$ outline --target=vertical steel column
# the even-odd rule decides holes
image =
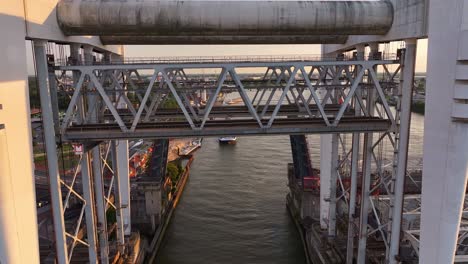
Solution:
[[[55,133],[59,133],[60,128],[59,117],[58,99],[57,94],[57,86],[55,77],[55,72],[53,68],[49,66],[48,71],[49,77],[48,75],[49,80],[50,92],[52,108]]]
[[[357,263],[360,264],[366,264],[366,258],[367,236],[368,215],[370,206],[370,192],[371,170],[372,149],[373,137],[373,133],[365,133],[364,137],[363,158],[363,171],[361,187],[362,188],[361,197],[360,225],[359,230],[358,258]]]
[[[336,184],[338,176],[337,174],[338,160],[338,134],[320,134],[321,141],[320,150],[320,219],[320,224],[322,229],[328,229],[328,237],[334,237],[336,234]],[[328,58],[336,57],[335,53],[324,54],[323,45],[322,47],[322,57],[330,57]],[[319,100],[327,100],[321,91],[318,91]]]
[[[109,262],[108,234],[107,231],[106,206],[106,201],[104,198],[104,188],[101,161],[100,144],[92,149],[92,164],[94,185],[97,221],[97,228],[99,240],[100,254],[101,263],[105,264]],[[88,96],[88,109],[95,108],[91,111],[90,122],[93,123],[97,123],[98,115],[98,108],[96,105],[98,98],[96,94],[93,94]],[[93,46],[84,45],[84,55],[85,63],[88,64],[92,63],[93,59],[92,50],[93,52]]]
[[[347,245],[347,249],[346,264],[353,264],[354,256],[354,239],[356,219],[356,205],[357,193],[358,177],[359,163],[360,137],[361,137],[360,133],[353,133],[352,138],[352,145],[351,168],[351,175],[350,192],[348,214],[348,224]],[[356,102],[355,105],[355,116],[361,116],[361,111],[360,104]],[[359,68],[356,72],[356,75],[360,70]],[[360,92],[358,96],[361,94]]]
[[[397,173],[394,177],[393,191],[394,197],[393,209],[391,213],[391,226],[390,243],[388,259],[390,264],[395,264],[399,262],[396,257],[398,256],[399,252],[401,225],[404,194],[404,187],[406,174],[408,150],[410,132],[411,116],[411,108],[413,88],[417,46],[417,39],[409,39],[405,41],[406,43],[406,47],[404,55],[404,60],[401,71],[400,82],[401,93],[402,97],[400,107],[400,118],[397,165]]]
[[[129,166],[129,159],[128,140],[116,140],[117,159],[117,163],[114,167],[118,173],[119,189],[119,193],[121,201],[121,213],[123,217],[124,235],[129,237],[131,234],[131,222],[130,193],[130,189]]]
[[[83,64],[86,65],[92,65],[94,59],[93,54],[93,46],[89,45],[84,45],[83,48],[84,61]]]
[[[370,205],[370,190],[372,162],[373,133],[364,133],[363,160],[363,170],[361,184],[361,200],[359,234],[358,253],[357,260],[357,264],[365,264],[367,259],[366,255],[368,228],[368,216]],[[371,89],[373,90],[368,91],[366,104],[369,115],[373,116],[374,112],[375,89]],[[357,45],[357,53],[358,59],[364,59],[364,52],[365,47],[362,45]]]
[[[124,227],[123,219],[122,210],[120,183],[120,173],[118,169],[119,164],[118,155],[117,143],[116,139],[111,141],[112,164],[114,171],[114,203],[116,207],[116,213],[117,229],[116,233],[117,239],[118,249],[121,254],[123,254],[125,249],[124,244],[125,244]]]
[[[336,233],[336,205],[337,199],[336,194],[337,184],[338,174],[337,176],[338,162],[338,134],[331,134],[331,156],[330,175],[329,186],[330,184],[329,193],[329,216],[328,237],[335,237]]]
[[[336,226],[336,186],[337,178],[338,156],[338,136],[335,134],[322,134],[321,137],[320,153],[321,157],[320,168],[320,217],[321,229],[328,229],[328,235],[332,237],[335,236]]]
[[[71,44],[70,47],[70,57],[71,61],[68,62],[72,64],[77,64],[81,63],[82,60],[79,52],[81,48],[81,44]],[[81,124],[84,120],[85,116],[84,107],[84,101],[82,97],[79,97],[77,105],[78,111],[78,117]],[[76,86],[80,76],[80,73],[77,71],[73,71],[73,81]]]
[[[81,177],[83,192],[83,197],[86,201],[85,208],[85,216],[87,235],[87,241],[89,245],[88,252],[90,263],[96,263],[98,259],[97,254],[97,246],[95,214],[95,206],[92,182],[92,176],[90,172],[91,154],[89,150],[84,148],[83,151],[83,156],[81,162]],[[70,44],[70,63],[80,63],[81,61],[79,50],[81,49],[81,44]],[[80,121],[85,119],[83,98],[80,98],[77,104],[78,112],[78,117]],[[73,70],[73,81],[76,86],[79,78],[79,72]]]
[[[40,93],[40,98],[42,111],[43,125],[43,129],[45,141],[49,176],[51,198],[53,209],[54,230],[56,242],[57,261],[61,264],[64,263],[68,263],[68,257],[65,227],[60,178],[59,172],[54,125],[50,92],[48,69],[46,54],[46,41],[38,40],[34,40],[34,52],[36,63],[37,75]]]
[[[207,98],[207,90],[205,89],[204,88],[201,92],[201,100],[206,102]]]
[[[347,253],[346,264],[353,264],[354,254],[354,240],[355,228],[356,208],[357,188],[359,160],[360,137],[360,133],[353,133],[352,140],[352,148],[351,171],[351,177],[350,196],[349,201],[348,216]]]
[[[101,164],[100,145],[98,145],[92,149],[92,164],[94,184],[95,193],[95,197],[97,216],[97,228],[99,240],[100,252],[100,258],[102,264],[108,263],[109,259],[108,236],[107,230],[106,207],[106,202],[104,198],[104,188],[102,171]]]
[[[356,45],[356,59],[359,60],[364,60],[365,58],[365,45],[363,44],[358,44],[360,45]]]
[[[85,217],[87,233],[87,241],[89,245],[88,251],[89,255],[89,259],[90,263],[96,263],[98,259],[97,254],[97,247],[96,228],[95,211],[95,207],[92,184],[92,177],[90,173],[90,168],[91,154],[88,149],[84,149],[83,156],[81,163],[81,176],[83,191],[83,196],[86,201],[85,208]]]
[[[114,193],[118,193],[120,200],[120,205],[116,207],[118,212],[119,210],[122,220],[122,224],[124,236],[131,236],[131,222],[130,199],[130,189],[129,166],[129,155],[128,140],[119,140],[114,142],[115,145],[116,163],[113,165],[115,174],[115,182],[119,184],[115,185]],[[128,105],[122,101],[125,101],[121,98],[117,105],[117,109],[128,109]],[[115,58],[115,59],[123,61],[123,57],[119,55],[107,53],[110,61],[111,61]]]
[[[97,120],[99,112],[98,101],[99,100],[98,93],[97,91],[93,91],[94,85],[91,81],[88,85],[88,89],[87,94],[88,92],[87,100],[88,108],[87,113],[90,114],[91,119],[93,119]],[[90,65],[92,64],[94,59],[93,54],[93,47],[89,45],[84,45],[83,47],[84,59],[83,63],[86,65]],[[91,112],[89,111],[92,110]]]

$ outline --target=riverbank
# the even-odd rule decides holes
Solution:
[[[190,156],[187,163],[184,168],[184,171],[180,177],[177,183],[171,200],[168,204],[165,211],[166,213],[161,217],[164,219],[162,224],[160,224],[153,238],[149,247],[149,252],[152,252],[149,257],[146,263],[152,263],[157,255],[164,238],[165,233],[167,228],[170,223],[173,213],[177,206],[179,202],[181,196],[183,192],[190,174],[190,167],[193,161],[193,156]]]
[[[172,215],[176,208],[190,174],[190,168],[194,158],[193,155],[180,156],[177,150],[188,145],[191,141],[187,139],[167,140],[169,139],[157,139],[153,141],[148,154],[149,157],[144,170],[131,180],[131,185],[132,191],[131,202],[132,214],[131,216],[132,228],[141,238],[139,250],[135,251],[138,260],[132,263],[148,263],[153,261],[164,238],[165,232],[171,221]]]
[[[220,145],[217,138],[204,138],[202,150],[196,153],[196,159],[191,166],[190,177],[182,197],[167,229],[164,241],[153,264],[181,264],[216,263],[230,264],[247,263],[263,264],[282,263],[302,264],[306,263],[299,235],[284,203],[284,199],[287,192],[285,175],[286,171],[284,164],[291,159],[289,137],[283,136],[269,136],[267,137],[238,137],[237,145]]]

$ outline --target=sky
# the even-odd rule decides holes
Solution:
[[[125,48],[125,57],[151,57],[174,56],[218,56],[263,55],[320,55],[320,45],[127,45]],[[418,52],[417,57],[416,72],[426,72],[427,40],[418,40]],[[34,67],[32,61],[32,54],[30,41],[27,41],[28,74],[34,75]],[[394,43],[392,47],[396,50],[398,43]]]
[[[321,52],[320,45],[199,45],[195,46],[185,45],[162,45],[158,46],[128,45],[125,48],[125,57],[150,57],[173,56],[209,56],[250,55],[319,55]],[[418,48],[416,72],[426,72],[427,40],[418,40]],[[396,42],[394,47],[396,49],[398,44]]]

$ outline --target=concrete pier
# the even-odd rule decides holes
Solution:
[[[22,1],[15,0],[0,4],[0,30],[9,34],[0,43],[0,169],[0,263],[39,263],[39,253],[34,176],[34,166],[32,160],[33,152],[32,148],[29,97],[26,57],[25,51],[26,47],[24,38],[25,34],[24,20],[20,18],[25,15]]]

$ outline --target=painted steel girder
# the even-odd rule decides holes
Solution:
[[[352,61],[312,62],[295,62],[219,64],[203,63],[195,65],[191,64],[100,65],[88,66],[62,66],[57,69],[80,71],[80,77],[74,88],[70,103],[61,130],[66,139],[84,138],[76,134],[87,131],[106,130],[113,131],[112,139],[118,137],[119,133],[114,130],[117,123],[123,138],[140,137],[158,137],[198,135],[253,134],[278,134],[344,132],[363,131],[388,131],[395,123],[385,96],[386,87],[380,84],[374,69],[375,65],[395,64],[395,61]],[[369,115],[360,96],[355,95],[374,89],[378,95],[380,102],[384,107],[384,112],[379,114],[379,118]],[[185,69],[204,69],[213,68],[221,69],[218,79],[208,86],[199,80],[189,79],[185,73]],[[236,91],[240,96],[243,109],[213,108],[216,100],[223,93]],[[267,71],[263,79],[255,82],[241,79],[242,75],[237,74],[236,68],[267,66]],[[100,113],[96,124],[101,126],[90,125],[87,118],[80,122],[75,117],[80,100],[84,102],[88,115],[97,107]],[[176,105],[174,112],[162,111],[157,107],[170,97]],[[201,90],[210,90],[211,94],[205,105],[201,105],[196,93]],[[98,96],[99,100],[92,105],[87,104],[86,94]],[[248,94],[252,90],[262,91],[260,99],[256,101]],[[118,109],[119,98],[123,98],[127,106],[125,111]],[[357,103],[364,119],[354,117]],[[151,75],[143,78],[139,71],[150,69]],[[296,118],[298,122],[285,124],[283,118]],[[184,124],[172,122],[185,120],[192,132],[187,132]],[[320,89],[326,93],[322,99],[317,93]],[[171,126],[181,131],[180,135],[171,130]],[[365,84],[370,79],[374,80],[374,85]],[[357,64],[360,70],[354,75]],[[129,95],[133,95],[133,102],[129,100]],[[347,121],[340,126],[342,119]],[[256,83],[249,87],[247,83]],[[297,109],[291,111],[293,105]],[[365,126],[360,128],[354,124]],[[262,102],[262,98],[269,98]]]

